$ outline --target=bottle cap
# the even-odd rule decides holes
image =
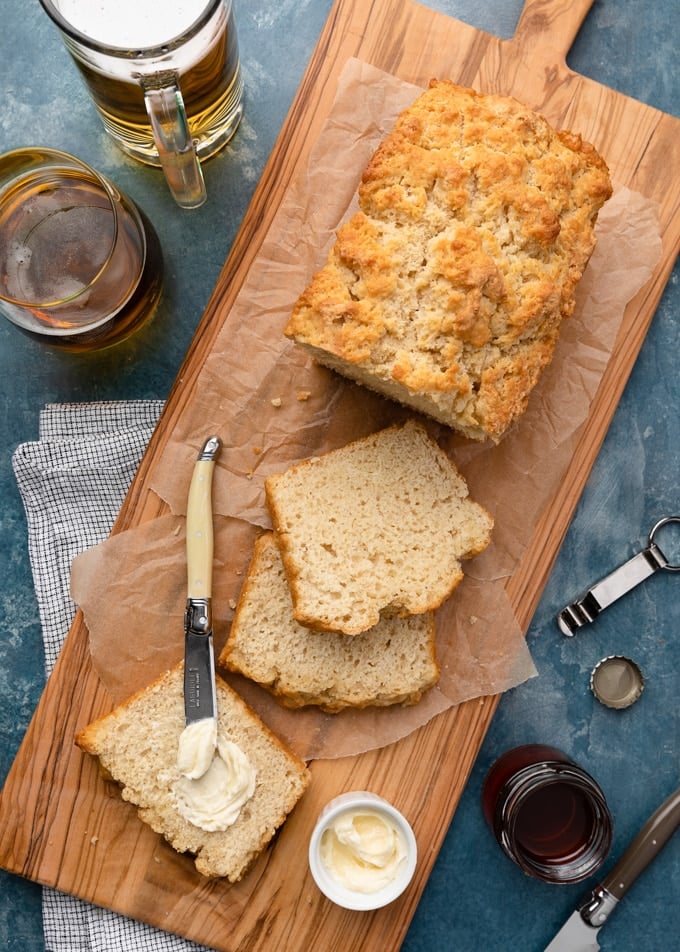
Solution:
[[[644,679],[639,667],[634,661],[623,656],[616,655],[604,658],[596,665],[591,674],[590,683],[591,689],[596,698],[607,707],[618,709],[624,709],[633,704],[640,696],[644,688]]]

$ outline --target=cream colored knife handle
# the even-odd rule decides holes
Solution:
[[[211,437],[204,445],[195,464],[189,490],[187,512],[186,537],[188,592],[188,599],[211,599],[213,551],[212,484],[216,457],[222,444],[218,437]]]

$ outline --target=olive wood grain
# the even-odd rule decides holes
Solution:
[[[345,760],[314,762],[311,787],[272,845],[242,883],[233,886],[199,877],[190,859],[176,854],[144,824],[72,743],[75,730],[112,707],[90,664],[86,627],[78,614],[8,778],[0,800],[0,865],[14,872],[222,950],[300,950],[397,949],[401,943],[499,699],[477,698],[441,715],[397,744]],[[334,98],[337,77],[348,57],[356,56],[408,81],[425,85],[432,76],[448,77],[483,90],[511,94],[543,112],[555,125],[578,128],[604,155],[616,180],[658,201],[663,255],[650,281],[629,304],[611,360],[581,432],[566,478],[544,513],[523,558],[506,586],[521,626],[526,630],[675,260],[679,242],[680,121],[570,71],[565,57],[593,0],[528,0],[513,39],[506,42],[407,0],[336,0],[169,398],[167,406],[116,523],[115,532],[157,517],[165,508],[149,487],[164,444],[194,397],[204,363],[264,239],[295,169],[304,162]],[[371,914],[343,911],[323,899],[306,871],[305,852],[316,814],[329,797],[350,788],[371,788],[394,802],[411,819],[420,848],[416,878],[401,900]]]

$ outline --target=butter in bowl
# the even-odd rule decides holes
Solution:
[[[403,815],[383,798],[365,790],[342,794],[330,801],[321,812],[311,836],[309,848],[309,866],[316,884],[325,896],[343,908],[364,911],[381,908],[398,898],[410,883],[417,864],[417,844],[412,828]]]

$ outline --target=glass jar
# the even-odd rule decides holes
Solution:
[[[483,784],[482,801],[484,815],[498,843],[509,857],[526,873],[546,882],[573,883],[587,878],[602,865],[610,849],[612,837],[612,819],[603,792],[594,779],[561,751],[549,746],[534,744],[515,748],[507,752],[492,766]]]

